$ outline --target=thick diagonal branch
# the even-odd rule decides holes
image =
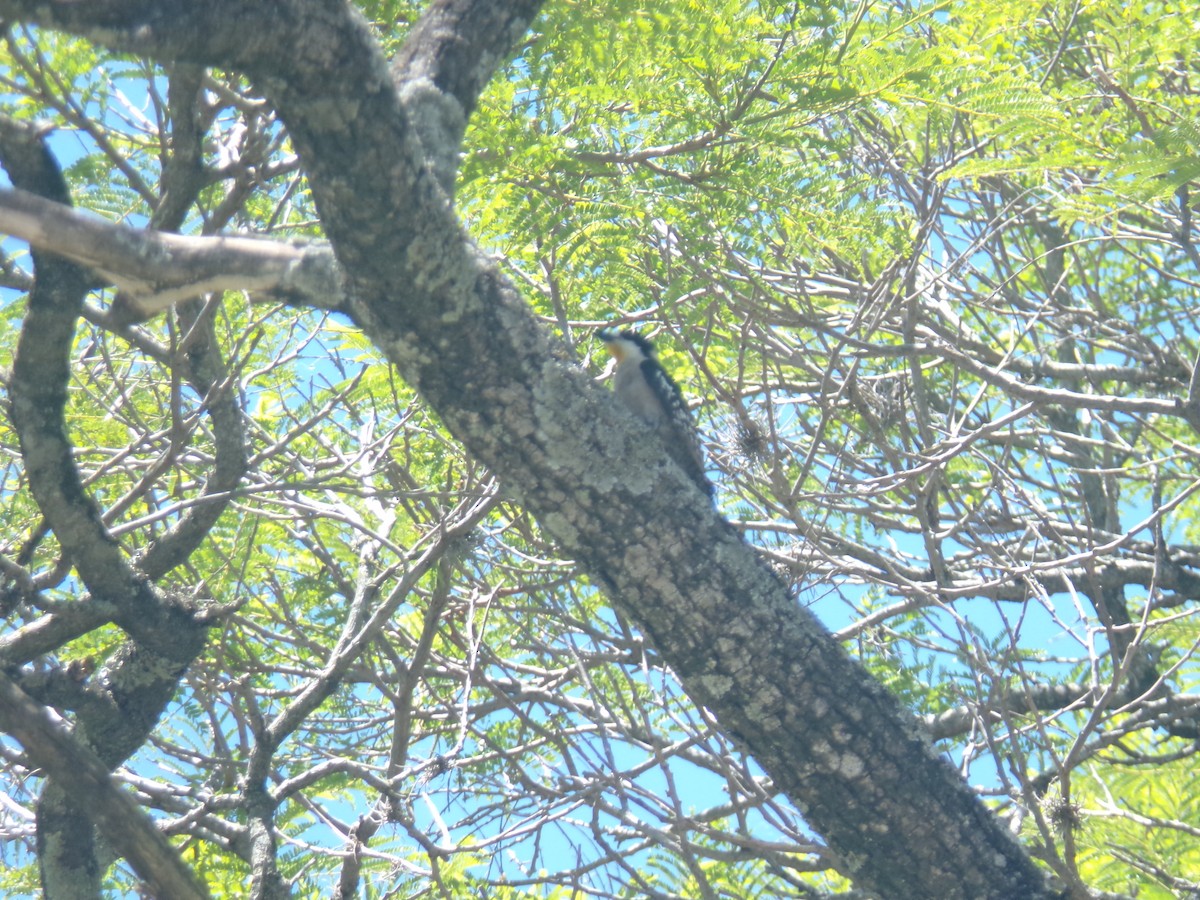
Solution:
[[[63,792],[69,795],[74,805],[88,814],[104,832],[106,841],[126,859],[155,896],[200,900],[208,895],[196,882],[190,870],[130,795],[115,786],[106,766],[93,754],[78,744],[66,729],[49,718],[46,709],[35,703],[6,676],[0,672],[0,728],[17,739],[28,753]]]

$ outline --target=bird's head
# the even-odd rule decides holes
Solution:
[[[634,331],[617,329],[612,327],[606,327],[597,331],[596,336],[605,346],[606,351],[619,362],[632,358],[638,359],[649,358],[653,353],[653,348],[649,340]]]

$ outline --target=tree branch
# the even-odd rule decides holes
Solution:
[[[35,282],[21,330],[11,381],[11,415],[33,497],[91,595],[114,609],[114,619],[132,638],[115,652],[93,686],[96,702],[78,711],[73,737],[113,768],[142,745],[176,688],[179,676],[201,650],[207,629],[186,605],[157,590],[143,574],[134,570],[103,521],[98,507],[83,486],[67,432],[65,417],[72,345],[88,284],[86,272],[56,256],[34,249]],[[98,888],[100,871],[90,822],[65,783],[51,778],[38,802],[38,831],[44,850],[41,857],[44,890],[50,895],[85,884]],[[67,186],[38,129],[0,119],[0,157],[14,182],[66,203]]]
[[[51,719],[48,710],[35,703],[0,671],[0,727],[19,741],[30,756],[70,798],[76,810],[83,811],[103,831],[106,841],[126,859],[155,896],[199,900],[208,896],[171,845],[146,816],[132,797],[115,786],[105,764],[92,753],[80,746],[65,728]]]
[[[113,313],[118,323],[144,320],[180,302],[206,293],[228,291],[262,291],[293,304],[336,310],[343,300],[337,264],[328,245],[310,242],[285,242],[241,237],[188,237],[111,223],[17,189],[0,189],[0,231],[87,268],[122,291]]]

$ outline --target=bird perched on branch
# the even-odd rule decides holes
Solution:
[[[698,431],[679,388],[656,358],[651,341],[633,331],[602,328],[596,335],[617,363],[612,385],[615,395],[629,411],[658,433],[672,458],[707,496],[712,496],[714,490],[704,473],[704,458]]]

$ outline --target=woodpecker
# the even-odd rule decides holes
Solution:
[[[648,339],[632,331],[604,328],[597,332],[597,337],[616,361],[613,388],[615,395],[627,409],[647,425],[657,431],[672,458],[708,497],[713,495],[713,487],[704,474],[704,459],[698,432],[679,388],[655,357],[653,347]]]

